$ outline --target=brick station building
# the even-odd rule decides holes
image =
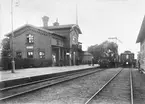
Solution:
[[[45,16],[42,19],[43,23],[43,27],[38,27],[31,25],[27,24],[23,26],[18,28],[19,29],[14,30],[14,34],[13,41],[12,43],[12,33],[5,34],[10,38],[11,48],[11,50],[13,46],[14,55],[15,59],[32,59],[36,62],[33,62],[34,66],[39,66],[39,64],[47,64],[44,66],[53,65],[51,66],[62,65],[76,65],[79,59],[80,61],[81,57],[81,44],[78,40],[79,36],[79,34],[83,34],[82,33],[78,25],[74,24],[63,25],[59,25],[58,21],[57,21],[52,25],[54,26],[48,26],[49,17]]]

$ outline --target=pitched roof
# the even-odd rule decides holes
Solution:
[[[137,43],[142,42],[145,38],[145,15],[140,29],[136,42]]]
[[[49,30],[62,29],[72,28],[76,28],[78,30],[79,34],[83,34],[82,33],[78,25],[74,24],[68,24],[66,25],[62,25],[54,26],[42,27],[43,28]]]
[[[29,24],[26,24],[14,30],[13,32],[15,32],[19,31],[19,30],[24,28],[27,27],[31,27],[38,30],[39,31],[43,31],[51,34],[56,35],[63,38],[66,38],[62,36],[55,32],[42,28],[34,26]],[[12,32],[9,33],[4,36],[10,36]]]
[[[48,30],[37,27],[29,24],[26,24],[14,30],[13,32],[16,32],[20,30],[21,29],[25,28],[26,27],[30,27],[35,28],[39,30],[45,31],[46,32],[53,33],[53,32]],[[10,36],[12,32],[8,32],[10,33],[5,34],[6,36]]]
[[[92,54],[86,51],[84,53],[85,56],[94,56]]]
[[[72,28],[72,26],[76,25],[74,24],[66,24],[68,25],[64,25],[52,26],[48,26],[47,29],[55,29],[68,28]]]

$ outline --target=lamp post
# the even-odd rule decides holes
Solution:
[[[11,0],[11,24],[12,28],[11,26],[12,30],[11,42],[12,56],[12,62],[11,60],[12,64],[12,68],[11,72],[14,73],[15,73],[15,66],[14,53],[14,49],[13,42],[14,44],[13,40],[14,36],[13,27],[13,0]]]

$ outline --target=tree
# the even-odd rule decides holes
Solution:
[[[2,58],[7,58],[11,56],[10,43],[10,39],[9,38],[5,38],[3,39],[1,45],[2,43],[2,53],[1,54]]]
[[[12,69],[11,68],[11,53],[12,53],[10,49],[10,39],[8,38],[4,38],[2,41],[1,45],[2,45],[1,59],[1,63],[4,70]]]
[[[103,58],[108,58],[109,60],[113,60],[116,56],[117,54],[118,56],[118,45],[116,43],[107,41],[104,41],[104,42],[98,45],[98,44],[90,46],[89,48],[88,46],[88,52],[89,52],[93,55],[96,60]]]

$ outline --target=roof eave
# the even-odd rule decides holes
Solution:
[[[139,43],[140,42],[139,35],[136,41],[136,43]]]
[[[27,25],[24,25],[18,28],[13,31],[14,32],[16,32],[23,28],[27,26],[30,27],[37,29],[41,31],[44,31],[48,33],[53,34],[54,32],[44,29],[37,27],[29,24],[25,24]],[[5,36],[10,37],[12,33],[12,32],[8,32],[10,33],[5,34]]]
[[[83,34],[82,33],[80,29],[79,27],[78,30],[79,34]]]
[[[145,38],[143,36],[145,33],[145,16],[144,16],[141,26],[137,39],[136,43],[142,42],[143,40],[141,39]]]
[[[145,38],[144,36],[144,32],[140,32],[137,38],[136,43],[142,42]]]
[[[82,34],[80,27],[77,25],[73,25],[72,28],[75,27],[76,27],[77,30],[79,34]]]
[[[52,35],[57,35],[57,36],[65,39],[66,38],[56,33],[52,33]]]

